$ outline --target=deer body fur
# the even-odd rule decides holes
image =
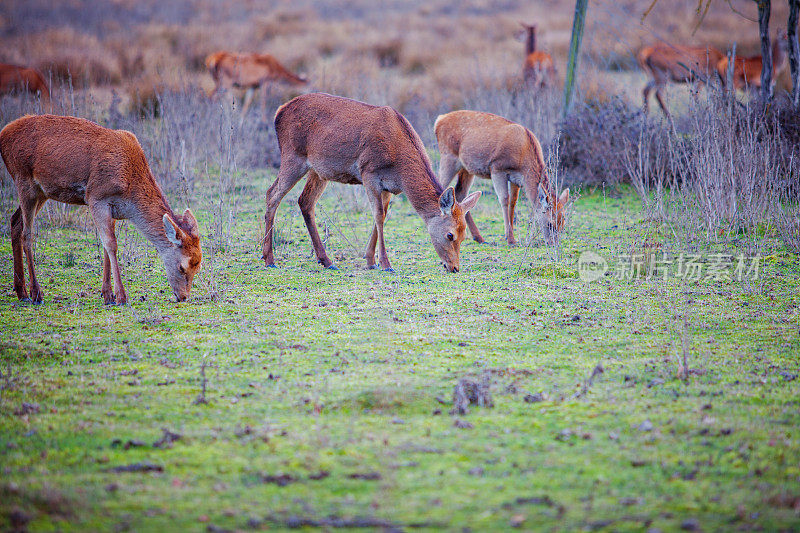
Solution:
[[[109,130],[85,119],[48,115],[22,117],[8,124],[0,133],[0,154],[15,184],[20,205],[11,218],[11,232],[14,267],[14,288],[19,299],[42,303],[42,293],[36,279],[32,251],[33,225],[36,214],[47,200],[87,206],[96,225],[104,250],[104,265],[102,294],[105,304],[127,302],[116,254],[115,220],[128,218],[156,248],[164,263],[168,279],[177,300],[181,301],[188,297],[194,275],[202,262],[197,221],[188,208],[181,217],[173,212],[151,172],[141,147],[133,134],[123,130]],[[22,258],[23,249],[26,256],[30,281],[30,297],[26,289]],[[111,273],[115,279],[112,292]]]
[[[569,199],[569,190],[565,189],[558,199],[550,188],[541,146],[533,134],[526,128],[499,116],[484,112],[461,110],[438,116],[434,128],[440,152],[439,182],[442,187],[447,186],[457,174],[458,179],[455,191],[457,201],[466,196],[475,176],[491,179],[502,209],[506,238],[510,246],[516,244],[513,230],[515,209],[520,189],[524,190],[541,225],[547,243],[556,243],[564,222],[563,209]],[[471,215],[467,214],[466,220],[475,241],[484,242]]]
[[[650,79],[643,90],[644,109],[646,113],[649,108],[648,98],[651,91],[655,88],[656,99],[665,115],[669,116],[669,112],[666,107],[663,98],[662,91],[668,82],[683,83],[709,83],[712,79],[717,77],[717,64],[725,56],[720,51],[712,47],[692,47],[662,44],[642,48],[637,55],[638,63]]]
[[[374,219],[373,229],[365,254],[368,268],[376,268],[375,253],[377,244],[379,265],[386,270],[391,270],[384,242],[384,223],[391,195],[405,193],[409,201],[425,223],[434,246],[447,270],[457,272],[460,267],[459,252],[465,233],[464,215],[474,206],[480,196],[478,192],[457,203],[452,187],[444,191],[435,179],[430,162],[421,140],[406,119],[391,107],[377,107],[353,100],[321,93],[312,93],[297,97],[279,108],[275,117],[275,130],[280,145],[281,163],[277,179],[266,193],[265,235],[263,246],[263,258],[268,266],[274,266],[272,235],[276,210],[284,196],[307,173],[307,183],[299,199],[299,204],[319,262],[328,268],[334,264],[327,256],[318,233],[315,218],[315,205],[329,181],[364,186],[371,205]]]

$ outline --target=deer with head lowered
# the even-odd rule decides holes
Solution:
[[[322,93],[313,93],[297,97],[279,108],[275,117],[275,129],[280,148],[281,162],[277,179],[266,193],[265,235],[263,243],[263,258],[267,266],[274,266],[273,237],[275,214],[282,199],[303,176],[308,174],[306,185],[298,201],[318,260],[326,268],[334,268],[321,242],[315,219],[315,205],[329,181],[363,186],[373,209],[374,224],[365,255],[368,267],[376,268],[375,254],[377,243],[378,261],[382,269],[392,271],[384,241],[384,223],[392,194],[405,193],[410,203],[424,221],[434,246],[446,270],[458,273],[460,266],[460,246],[465,236],[465,214],[474,207],[480,196],[479,191],[457,202],[453,188],[443,189],[436,180],[427,154],[421,140],[405,117],[391,107],[377,107],[353,100]]]
[[[668,82],[683,83],[711,83],[717,76],[717,65],[724,56],[722,52],[712,47],[693,47],[663,44],[658,44],[642,48],[637,55],[638,62],[650,79],[643,90],[644,111],[648,113],[649,105],[649,94],[655,87],[655,96],[664,114],[670,116],[663,100],[662,91]]]
[[[242,117],[246,114],[255,96],[255,91],[261,89],[265,94],[269,84],[274,82],[283,83],[295,86],[302,86],[308,83],[306,78],[297,75],[287,69],[272,54],[239,54],[223,51],[219,51],[206,57],[205,64],[215,83],[215,87],[212,93],[212,98],[216,100],[222,91],[234,88],[245,89],[246,93],[243,100]],[[262,105],[265,101],[264,94],[262,96]]]
[[[48,115],[22,117],[8,124],[0,133],[0,154],[15,184],[20,205],[11,218],[11,234],[14,269],[14,289],[19,299],[42,303],[43,295],[35,276],[33,251],[33,225],[36,214],[48,199],[73,205],[87,205],[97,228],[104,251],[102,295],[105,304],[127,304],[127,295],[122,283],[117,256],[115,220],[130,219],[140,232],[155,246],[164,264],[168,280],[176,299],[181,302],[188,297],[194,276],[201,263],[198,223],[189,208],[180,216],[173,212],[152,173],[137,138],[128,131],[107,129],[85,119]],[[30,278],[30,294],[26,291],[23,264],[23,249],[25,254]],[[112,273],[114,280],[113,291],[111,283]]]
[[[564,209],[569,200],[569,189],[565,189],[557,198],[549,186],[541,144],[527,128],[496,115],[479,111],[460,110],[437,117],[434,127],[440,153],[439,182],[442,187],[447,186],[457,174],[459,176],[455,190],[457,201],[466,196],[475,176],[491,179],[502,209],[506,238],[509,245],[516,245],[513,228],[515,208],[520,189],[524,189],[526,195],[534,210],[534,215],[539,221],[546,243],[550,245],[557,244],[559,235],[564,225]],[[485,242],[469,212],[466,221],[474,239],[479,242]]]
[[[42,107],[45,111],[50,112],[52,108],[48,86],[41,74],[35,69],[16,65],[6,64],[0,64],[0,94],[8,94],[16,91],[23,92],[27,92],[40,96]]]

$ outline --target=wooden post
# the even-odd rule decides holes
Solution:
[[[567,115],[570,106],[574,88],[576,71],[579,51],[583,33],[588,0],[576,0],[576,4],[570,46],[567,68],[565,77],[564,94],[564,98],[562,112],[562,118]]]
[[[800,106],[800,47],[797,34],[798,18],[800,10],[800,0],[789,0],[789,13],[787,27],[787,33],[789,45],[789,52],[790,70],[792,82],[792,102],[795,107]]]
[[[771,0],[757,0],[758,12],[759,29],[761,41],[762,65],[761,80],[761,93],[762,101],[767,102],[771,101],[773,96],[773,62],[769,31],[769,23],[771,7]]]

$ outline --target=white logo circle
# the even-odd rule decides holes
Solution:
[[[608,270],[608,263],[603,257],[596,253],[591,251],[585,251],[579,256],[578,265],[579,278],[583,281],[590,282],[600,279]]]

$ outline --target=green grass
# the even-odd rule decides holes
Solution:
[[[394,200],[387,222],[387,244],[396,274],[366,270],[362,253],[371,221],[355,188],[330,187],[317,210],[320,225],[328,224],[328,252],[342,270],[328,272],[315,262],[293,191],[281,207],[277,269],[266,269],[260,259],[259,231],[263,231],[263,193],[273,176],[259,176],[237,190],[239,205],[230,234],[212,259],[210,238],[205,238],[205,264],[189,303],[174,303],[156,254],[129,225],[119,229],[129,307],[103,307],[99,293],[101,260],[94,231],[40,224],[37,251],[45,305],[19,305],[11,291],[11,252],[8,237],[0,245],[0,278],[6,288],[0,301],[0,529],[27,517],[30,530],[202,530],[210,524],[225,529],[280,528],[303,524],[357,526],[356,520],[379,519],[403,527],[496,530],[515,525],[531,530],[679,528],[688,519],[704,530],[799,529],[800,456],[798,352],[800,265],[795,255],[779,254],[764,262],[761,279],[753,282],[615,280],[611,275],[589,284],[577,279],[579,253],[590,249],[610,259],[654,238],[670,249],[663,230],[640,218],[637,198],[627,190],[618,199],[587,193],[578,201],[557,261],[534,235],[533,246],[507,249],[497,204],[488,181],[475,218],[489,244],[464,243],[461,274],[446,274],[440,266],[421,221],[402,197]],[[448,401],[459,378],[489,376],[494,404],[454,418],[436,397]],[[213,185],[197,184],[192,207],[205,229],[213,228]],[[164,472],[115,473],[111,468],[149,462]],[[153,447],[165,428],[183,436],[169,447]],[[691,374],[685,382],[676,373],[685,344]],[[204,361],[208,402],[197,404]],[[525,395],[546,392],[546,401],[527,404]],[[518,223],[518,238],[525,235],[523,202]],[[597,364],[605,371],[584,387]],[[23,402],[38,405],[38,412],[23,413]],[[458,429],[456,418],[475,427]]]

